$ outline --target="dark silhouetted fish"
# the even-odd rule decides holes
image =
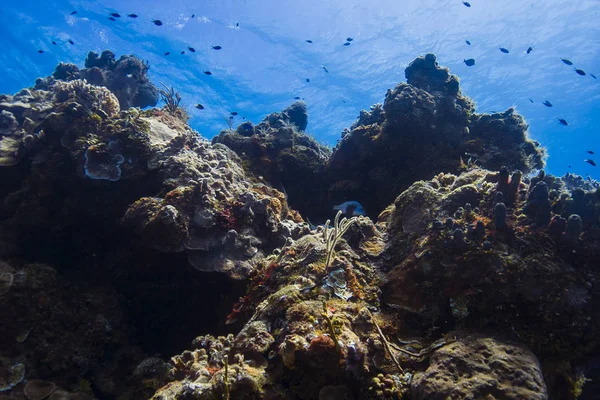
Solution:
[[[188,50],[191,52],[196,52],[196,51],[193,47],[189,47],[188,45]]]
[[[306,42],[311,44],[314,42],[311,40],[306,40]]]
[[[116,21],[116,19],[112,17],[108,17],[108,19],[112,21]]]
[[[236,27],[239,27],[239,23],[236,23]]]
[[[166,56],[170,55],[170,52],[165,52],[164,55]]]
[[[591,159],[585,159],[584,161],[588,163],[593,166],[597,166],[597,164]]]
[[[533,100],[529,98],[528,100],[532,103],[534,103],[534,101]]]
[[[185,54],[185,51],[181,51],[180,55],[181,53],[182,55]]]
[[[232,116],[236,116],[239,114],[236,112],[230,112],[230,115]]]
[[[200,104],[196,104],[195,107],[196,109],[203,110],[205,107],[204,106]]]
[[[568,122],[564,119],[560,118],[558,118],[558,120],[560,123],[561,124],[565,126],[568,126]]]
[[[56,42],[54,41],[51,42],[53,43],[51,44],[56,45]]]
[[[593,79],[597,79],[597,78],[594,74],[590,74],[590,75]]]
[[[504,53],[507,54],[509,53],[509,50],[505,48],[501,47],[499,47],[499,50]]]
[[[203,70],[204,74],[208,75],[212,75],[212,72],[208,71],[204,71]]]
[[[152,20],[152,24],[153,23],[157,26],[161,26],[164,24],[159,20]]]
[[[349,37],[345,40],[348,42],[354,41],[353,40],[353,38]]]
[[[346,101],[344,100],[341,101],[346,104]]]
[[[545,100],[542,104],[548,107],[553,107],[552,103],[550,103],[550,102],[546,100],[546,102]]]
[[[588,150],[587,153],[591,154],[595,154],[594,151]]]
[[[221,50],[222,48],[223,47],[216,45],[218,46],[212,46],[212,49],[215,50]]]
[[[38,50],[38,53],[42,54],[45,52],[42,50]]]
[[[346,42],[342,45],[344,46],[348,46],[352,43],[349,42]]]
[[[110,13],[110,16],[117,18],[120,18],[121,16],[120,14],[116,13]]]
[[[192,13],[191,18],[195,18],[195,14],[193,14]]]
[[[528,49],[526,51],[527,54],[529,54],[533,51],[533,47],[528,47]]]
[[[322,65],[321,66],[326,73],[329,73],[328,68],[327,70],[326,66]]]
[[[72,45],[74,45],[74,41],[71,39],[69,39],[68,42]]]
[[[127,14],[128,17],[132,18],[136,18],[139,16],[136,14]]]
[[[310,81],[310,79],[308,78],[306,78],[306,82],[309,83]]]
[[[70,15],[74,15],[77,14],[77,11],[74,11],[70,13]]]
[[[463,1],[463,4],[467,7],[471,7],[471,4],[469,2]]]
[[[572,63],[571,61],[567,59],[561,58],[561,61],[567,65],[573,65],[573,61]]]
[[[465,40],[465,41],[467,45],[471,45],[471,42],[469,40]]]
[[[464,59],[463,61],[467,66],[471,66],[475,65],[475,60],[471,58],[469,59]]]
[[[297,96],[293,98],[296,100],[299,100],[300,98],[301,97]]]
[[[583,70],[575,68],[575,72],[580,75],[583,76],[587,75],[586,74]]]

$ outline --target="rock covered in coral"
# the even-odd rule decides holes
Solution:
[[[35,89],[47,90],[57,81],[69,81],[83,79],[95,86],[104,86],[116,96],[122,109],[133,107],[142,107],[155,106],[158,102],[159,96],[157,88],[149,81],[147,75],[149,64],[132,55],[128,56],[123,55],[117,60],[111,51],[105,49],[100,56],[94,52],[90,52],[85,61],[85,69],[79,69],[76,65],[62,63],[58,65],[51,77],[41,78],[36,81]]]
[[[439,172],[459,172],[471,163],[492,169],[497,169],[504,165],[527,172],[543,166],[543,153],[538,143],[527,139],[527,127],[520,116],[511,109],[502,114],[486,115],[476,115],[473,102],[460,93],[458,78],[450,73],[448,69],[439,66],[433,53],[414,60],[405,70],[407,83],[400,83],[392,90],[388,90],[383,107],[375,105],[370,113],[362,111],[360,118],[344,136],[333,151],[327,173],[330,180],[329,197],[334,203],[352,199],[360,201],[371,215],[376,215],[383,209],[403,190],[418,179],[429,179]]]
[[[306,126],[306,104],[301,101],[297,101],[280,113],[274,113],[267,116],[262,122],[255,126],[248,122],[243,123],[235,130],[223,131],[211,141],[215,143],[220,143],[232,149],[242,159],[243,165],[257,176],[261,176],[273,186],[287,193],[290,205],[301,212],[311,214],[315,208],[321,208],[323,194],[325,190],[325,169],[330,152],[327,148],[319,144],[306,134],[301,132]]]
[[[548,394],[539,362],[533,353],[523,346],[484,337],[468,336],[442,347],[434,352],[427,370],[415,376],[411,388],[411,399],[483,399],[487,398],[516,399],[548,399]]]

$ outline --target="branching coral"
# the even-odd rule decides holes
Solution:
[[[338,211],[334,220],[334,222],[331,231],[329,228],[330,220],[327,220],[325,224],[323,233],[326,246],[326,250],[327,256],[325,266],[326,270],[328,268],[333,258],[334,254],[334,250],[337,242],[357,219],[355,216],[349,219],[345,217],[340,220],[341,214],[342,216],[342,211]]]
[[[174,115],[177,113],[181,99],[180,95],[173,87],[169,87],[162,83],[161,84],[164,89],[158,89],[158,91],[162,101],[165,102],[165,107],[168,112]]]

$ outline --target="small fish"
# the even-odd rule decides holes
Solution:
[[[356,201],[347,201],[343,203],[335,206],[334,205],[333,210],[340,211],[346,216],[349,217],[361,215],[366,215],[366,212],[361,204]]]
[[[72,45],[74,45],[74,41],[70,39],[67,41]]]
[[[199,103],[195,105],[195,108],[201,110],[205,109],[205,108],[201,103],[200,105]]]
[[[503,53],[508,54],[509,52],[509,50],[505,48],[501,47],[499,47],[499,50]]]
[[[353,38],[349,37],[345,40],[348,42],[352,42],[353,40]]]
[[[533,47],[530,46],[526,51],[527,54],[529,54],[533,51]]]
[[[595,154],[594,151],[590,150],[588,150],[587,153],[591,154]]]
[[[189,47],[188,45],[188,50],[191,52],[196,52],[196,51],[193,47]]]
[[[575,70],[574,68],[575,72],[581,76],[585,76],[586,74],[583,70],[575,68]]]
[[[306,42],[311,44],[314,42],[311,40],[305,40]]]
[[[218,46],[212,46],[212,49],[215,50],[221,50],[222,48],[223,47],[216,45]]]
[[[164,24],[159,20],[152,20],[151,22],[155,24],[157,26],[161,26]]]
[[[467,66],[471,66],[475,65],[475,60],[471,58],[469,59],[464,59],[463,61]]]
[[[326,73],[329,73],[328,68],[327,70],[326,66],[322,65],[321,66]]]
[[[193,14],[192,13],[191,18],[195,18],[195,14]]]
[[[467,45],[471,45],[471,42],[469,40],[465,40],[465,41]]]
[[[346,101],[344,100],[341,101],[345,104],[346,104]]]
[[[116,21],[116,19],[112,17],[108,17],[108,19],[112,21]]]
[[[185,54],[185,51],[181,51],[180,55],[181,53],[182,55]]]
[[[110,13],[110,16],[117,18],[120,18],[121,16],[121,15],[115,12],[116,13]]]
[[[529,98],[528,100],[532,103],[534,103],[534,101],[533,100]]]
[[[590,74],[590,75],[593,79],[597,79],[597,78],[594,74]]]
[[[236,28],[239,27],[239,23],[236,23]]]
[[[597,166],[597,164],[591,159],[585,159],[584,162],[586,162],[593,166]]]
[[[165,52],[164,55],[166,56],[170,55],[170,52]]]
[[[74,11],[70,13],[70,15],[74,15],[77,14],[77,11]]]
[[[203,70],[204,74],[208,75],[212,75],[212,72],[208,71],[204,71]]]
[[[558,118],[559,123],[565,126],[568,126],[568,124],[566,120],[561,118]]]
[[[299,100],[300,98],[301,97],[297,96],[293,98],[296,100]]]
[[[463,1],[463,3],[465,6],[470,8],[471,6],[471,4],[469,2]]]
[[[39,51],[38,49],[38,53],[43,54],[44,52],[44,51],[40,49]]]
[[[127,14],[128,17],[132,18],[136,18],[139,16],[136,14]]]
[[[56,45],[56,42],[54,41],[50,42],[54,45]]]
[[[306,78],[306,82],[309,83],[310,83],[310,79],[308,78]]]
[[[230,115],[232,116],[236,116],[239,114],[236,112],[230,112]]]
[[[553,107],[553,104],[546,100],[546,102],[545,100],[542,104],[546,106],[547,107]]]
[[[561,61],[567,65],[573,66],[571,65],[573,65],[573,61],[572,63],[571,61],[567,59],[561,58]]]
[[[342,45],[344,46],[348,46],[352,43],[349,42],[346,42]]]

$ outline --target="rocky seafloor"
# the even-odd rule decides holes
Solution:
[[[406,81],[387,91],[384,102],[363,111],[333,150],[318,143],[304,132],[309,114],[302,100],[254,125],[249,121],[207,140],[188,126],[186,111],[176,107],[155,108],[160,92],[147,78],[148,66],[131,55],[117,58],[109,52],[89,54],[84,68],[61,63],[51,77],[37,79],[35,86],[0,100],[0,399],[435,399],[592,399],[600,389],[600,290],[600,190],[597,183],[569,174],[559,178],[544,173],[544,148],[528,137],[526,121],[512,109],[496,114],[478,114],[472,101],[461,94],[458,78],[437,64],[434,54],[416,58],[406,69]],[[361,202],[368,215],[334,214],[333,205],[350,200]]]

